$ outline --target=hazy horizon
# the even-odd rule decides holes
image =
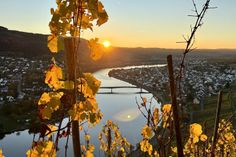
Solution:
[[[113,45],[110,47],[117,48],[129,48],[127,49],[132,48],[138,48],[143,49],[141,48],[146,49],[173,49],[182,50],[186,47],[180,48],[176,48],[160,47],[139,47],[141,46],[133,47],[123,47],[115,45]],[[236,48],[198,48],[194,51],[205,50],[236,50]],[[16,31],[25,33],[29,33],[43,35],[50,35],[45,33],[30,32],[24,31],[13,29],[8,28],[4,26],[1,26],[0,24],[0,27],[2,27],[6,28],[10,31]],[[87,40],[89,39],[82,38],[82,39]]]

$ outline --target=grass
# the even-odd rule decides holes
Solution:
[[[203,110],[201,110],[199,105],[195,105],[191,107],[194,109],[193,117],[192,118],[193,122],[192,123],[196,122],[197,123],[203,124],[205,123],[207,129],[211,130],[214,126],[215,117],[217,104],[218,96],[216,95],[212,95],[214,96],[206,97]],[[228,97],[228,93],[226,90],[223,94],[222,104],[220,114],[220,118],[222,119],[226,119],[230,117],[232,115],[233,111],[233,110]],[[231,98],[235,101],[236,99],[236,82],[234,82],[234,83],[230,85],[232,92]],[[235,103],[234,105],[236,105]]]

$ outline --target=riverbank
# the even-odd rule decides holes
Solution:
[[[131,84],[145,90],[149,92],[155,97],[157,98],[158,102],[163,103],[167,103],[169,100],[170,102],[170,100],[166,94],[158,92],[158,90],[154,87],[146,85],[142,83],[140,83],[135,80],[123,77],[119,75],[115,72],[112,70],[113,71],[109,71],[108,75],[110,76],[108,77],[112,77],[117,79]]]
[[[227,62],[223,63],[214,62],[210,62],[204,59],[197,59],[199,60],[193,58],[186,66],[185,71],[185,75],[182,81],[183,88],[181,92],[183,96],[184,101],[187,102],[200,105],[204,103],[204,98],[209,96],[216,95],[219,90],[223,88],[225,84],[230,83],[236,81],[236,66],[228,65]],[[109,74],[111,76],[130,83],[142,88],[146,89],[151,92],[155,95],[161,95],[164,101],[169,101],[169,85],[167,67],[142,67],[144,68],[117,69],[110,71]],[[174,65],[175,69],[177,69],[178,65]]]
[[[193,122],[201,123],[208,122],[210,130],[213,127],[215,115],[215,110],[217,102],[217,93],[228,85],[232,92],[232,99],[236,99],[236,67],[235,61],[229,65],[225,59],[225,62],[216,62],[204,60],[196,60],[187,66],[186,77],[184,81],[185,89],[184,94],[186,103],[190,109],[188,110],[190,123],[195,123]],[[150,92],[155,96],[160,97],[161,101],[167,103],[169,99],[169,91],[167,71],[166,67],[150,67],[148,68],[141,68],[119,69],[115,69],[109,72],[109,76],[125,81],[134,85],[141,88],[145,89]],[[229,103],[231,103],[228,97],[229,93],[225,91],[223,101],[224,105],[222,107],[222,118],[225,118],[231,114],[234,107]]]

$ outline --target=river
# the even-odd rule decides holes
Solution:
[[[113,93],[114,92],[118,94],[98,94],[96,97],[100,108],[103,114],[103,118],[100,124],[93,128],[88,130],[91,136],[91,141],[95,146],[95,156],[104,156],[103,152],[99,150],[99,146],[98,135],[102,127],[108,119],[112,120],[118,125],[123,136],[126,137],[129,142],[135,146],[142,138],[140,133],[142,128],[145,124],[145,118],[141,114],[137,107],[136,102],[136,98],[141,102],[140,98],[140,94],[134,94],[140,91],[140,89],[130,88],[122,88],[120,89],[113,89]],[[3,151],[3,154],[7,157],[21,157],[25,156],[25,152],[30,148],[33,139],[33,135],[28,133],[28,129],[23,131],[17,132],[5,136],[0,142],[0,147]],[[113,86],[134,86],[130,84],[108,76],[108,72],[112,69],[104,69],[94,73],[95,77],[102,82],[101,85],[102,87]],[[57,156],[61,157],[65,156],[64,155],[65,138],[59,141],[60,143],[59,147],[60,149]],[[72,156],[72,148],[71,137],[69,142],[68,157]],[[141,96],[145,96],[149,101],[152,97],[152,94],[144,94]],[[111,89],[100,89],[99,92],[109,92]],[[154,100],[152,104],[160,106]],[[66,124],[66,118],[65,120],[64,124]],[[130,68],[129,66],[124,68]]]

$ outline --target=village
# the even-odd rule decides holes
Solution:
[[[36,96],[40,95],[39,93],[47,88],[43,83],[44,73],[45,70],[49,64],[49,62],[41,59],[36,60],[27,58],[20,57],[18,58],[1,56],[0,59],[0,72],[1,70],[0,79],[0,93],[1,91],[0,100],[0,107],[2,106],[1,105],[10,103],[11,104],[19,103],[23,100],[27,100],[31,101],[35,100]]]
[[[198,58],[193,58],[188,60],[187,64],[185,66],[184,72],[182,80],[183,85],[182,86],[182,93],[184,97],[190,101],[195,104],[202,104],[205,97],[217,94],[218,91],[224,87],[224,86],[233,82],[236,80],[236,70],[235,66],[230,66],[226,64],[218,63],[209,63],[206,59]],[[163,66],[147,67],[140,68],[122,69],[116,69],[109,72],[109,76],[115,77],[116,78],[130,83],[139,87],[147,90],[150,92],[155,93],[159,96],[164,94],[168,96],[169,92],[169,86],[167,65],[161,65]],[[175,75],[178,75],[179,64],[174,65],[176,73]]]

